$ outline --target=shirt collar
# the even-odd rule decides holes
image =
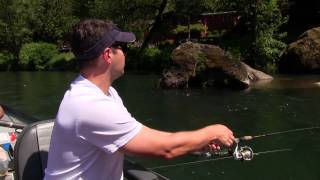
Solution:
[[[81,75],[79,75],[71,84],[71,86],[75,86],[79,85],[80,86],[89,88],[93,89],[100,94],[102,94],[106,96],[109,96],[105,94],[100,88],[90,81]],[[109,95],[110,93],[110,87],[109,89]]]

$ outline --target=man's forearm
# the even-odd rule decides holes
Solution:
[[[198,150],[206,146],[210,143],[214,142],[228,146],[232,144],[234,138],[231,131],[226,127],[222,125],[212,125],[198,130],[172,133],[155,130],[144,126],[138,134],[120,150],[127,154],[142,155],[161,157],[167,159],[171,159],[178,156],[183,155],[190,152]]]
[[[168,159],[174,158],[200,149],[209,144],[211,140],[212,139],[208,137],[207,128],[203,128],[198,130],[193,131],[179,132],[173,133],[168,136],[168,140],[166,144],[165,151],[165,158]]]

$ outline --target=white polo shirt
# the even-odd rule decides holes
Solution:
[[[48,158],[48,164],[45,173],[45,179],[49,180],[54,179],[74,179],[97,180],[123,180],[123,162],[124,154],[116,150],[124,145],[136,135],[140,130],[142,125],[133,118],[124,106],[121,99],[115,89],[110,86],[108,96],[100,89],[95,85],[80,75],[72,83],[70,88],[65,94],[60,106],[59,110],[53,130],[52,135]]]

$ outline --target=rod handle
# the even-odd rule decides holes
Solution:
[[[26,125],[11,122],[7,121],[0,121],[0,126],[11,128],[19,129],[23,129],[25,126]]]
[[[235,142],[238,143],[241,141],[248,141],[253,139],[253,136],[241,136],[243,137],[235,138]]]

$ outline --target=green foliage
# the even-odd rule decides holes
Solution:
[[[31,8],[30,9],[33,13],[34,18],[30,19],[29,22],[33,24],[33,33],[35,40],[39,41],[56,42],[64,37],[66,33],[70,30],[71,26],[79,19],[72,15],[72,1],[68,0],[51,0],[49,1],[40,1]]]
[[[0,53],[0,70],[10,70],[11,65],[14,60],[14,56],[9,52],[7,51],[3,51],[1,52]]]
[[[258,59],[261,60],[256,62],[264,66],[270,63],[274,64],[279,60],[282,50],[287,46],[282,40],[287,34],[279,32],[280,26],[287,22],[287,17],[282,17],[281,12],[279,6],[279,0],[261,0],[256,3],[256,34],[254,45],[254,52],[256,52]]]
[[[190,31],[195,31],[200,32],[205,30],[205,26],[202,24],[199,23],[195,24],[190,24]],[[182,33],[184,33],[188,32],[188,26],[179,25],[173,30],[175,34]]]
[[[56,45],[47,43],[29,43],[22,46],[19,56],[20,58],[19,64],[24,65],[27,69],[44,70],[47,68],[47,63],[54,60],[51,60],[59,54]]]
[[[8,63],[14,59],[13,55],[6,51],[2,51],[4,52],[0,52],[0,65],[3,65],[10,64]]]
[[[38,41],[51,42],[55,43],[62,40],[67,32],[69,31],[71,26],[77,19],[72,14],[72,6],[71,1],[65,0],[53,0],[49,1],[31,0],[0,0],[0,51],[8,52],[14,56],[10,62],[13,68],[17,69],[19,64],[18,63],[19,55],[22,44],[27,44],[33,41]],[[29,69],[35,69],[39,70],[44,68],[41,62],[43,60],[38,60],[39,62],[33,60],[37,67],[30,68],[28,64]],[[23,67],[27,66],[25,63]]]
[[[257,37],[255,44],[255,49],[258,57],[262,57],[264,61],[262,64],[266,64],[270,63],[273,64],[277,63],[280,57],[282,51],[286,46],[287,45],[283,42],[279,40],[274,37],[274,33],[269,31],[261,31]]]
[[[68,53],[60,53],[52,57],[45,65],[47,70],[74,70],[75,68],[75,63],[76,65],[74,54],[70,52],[66,52]]]
[[[74,16],[79,18],[80,19],[86,18],[91,16],[89,16],[89,11],[93,8],[90,8],[90,4],[95,1],[99,1],[97,0],[71,0],[72,6],[72,13]]]
[[[155,48],[148,48],[146,49],[144,54],[142,55],[146,58],[152,58],[158,56],[161,52],[158,48],[154,47]]]
[[[156,47],[152,47],[154,48],[146,48],[143,52],[139,57],[135,56],[131,57],[130,56],[126,59],[128,59],[128,68],[139,69],[154,69],[155,67],[159,62],[160,61],[158,61],[161,54],[161,51]],[[137,53],[138,49],[131,49],[136,53]]]
[[[58,52],[57,47],[56,45],[47,43],[27,43],[29,44],[24,44],[22,47],[19,55],[20,59],[19,63],[26,69],[29,70],[49,70],[70,69],[74,69],[75,63],[74,57],[73,53],[69,52],[63,53]]]
[[[194,19],[198,18],[200,13],[207,11],[211,11],[216,8],[215,3],[218,0],[192,0],[187,2],[183,0],[122,0],[118,1],[104,0],[97,0],[93,1],[88,1],[89,12],[89,16],[98,18],[107,19],[112,19],[115,23],[124,28],[132,31],[136,33],[139,40],[145,37],[145,33],[152,29],[153,26],[157,26],[156,32],[152,34],[156,39],[173,30],[174,27],[171,27],[177,20],[187,22],[189,18]],[[165,8],[162,14],[160,14],[160,21],[156,21],[157,16],[160,10],[161,5],[165,4]],[[194,30],[201,29],[197,24]],[[181,23],[185,25],[188,23]]]
[[[205,12],[212,11],[216,10],[218,6],[217,7],[218,0],[191,0],[187,1],[183,0],[172,0],[172,1],[174,8],[173,8],[178,17],[185,17],[189,18],[198,17],[201,13]]]
[[[17,59],[19,51],[20,48],[23,43],[29,42],[31,41],[32,31],[27,27],[27,23],[26,20],[27,14],[23,5],[22,3],[21,5],[19,0],[12,1],[14,0],[1,0],[0,3],[0,40],[1,38],[0,45],[0,50],[5,50],[9,52],[14,55],[16,59]]]
[[[160,71],[165,67],[169,65],[171,53],[174,47],[175,46],[173,46],[169,44],[165,44],[165,45],[156,46],[147,48],[143,51],[143,53],[138,56],[137,55],[138,50],[139,52],[139,48],[133,47],[131,47],[128,53],[126,63],[126,69],[130,69],[151,70]]]
[[[91,17],[105,19],[110,19],[119,26],[127,30],[135,32],[138,38],[143,38],[145,32],[148,28],[154,19],[157,13],[159,7],[162,1],[160,0],[122,0],[118,1],[108,0],[96,0],[88,3],[90,8],[89,11],[89,16]]]
[[[74,64],[73,58],[71,54],[62,54],[57,52],[56,47],[30,42],[46,42],[54,44],[58,44],[64,41],[67,34],[73,24],[83,18],[92,18],[111,19],[122,28],[128,30],[135,32],[138,38],[138,44],[144,40],[146,34],[151,34],[156,39],[166,39],[170,33],[187,33],[189,30],[187,25],[190,24],[190,32],[196,32],[203,31],[204,27],[198,23],[199,15],[204,12],[211,12],[235,10],[239,12],[246,28],[247,32],[244,36],[248,38],[252,46],[245,45],[244,48],[238,48],[234,45],[226,48],[238,56],[251,52],[250,58],[254,60],[254,64],[264,66],[268,64],[277,62],[281,52],[285,45],[281,40],[286,34],[279,31],[280,26],[285,23],[287,19],[281,16],[279,0],[192,0],[188,1],[182,0],[121,0],[117,1],[107,0],[32,0],[0,0],[0,58],[1,70],[5,66],[18,68],[20,63],[23,68],[40,70],[47,69],[55,69]],[[157,66],[162,67],[169,62],[171,51],[174,48],[170,45],[165,45],[151,48],[144,51],[140,57],[128,56],[139,60],[132,61],[133,67],[153,67]],[[227,33],[213,34],[209,32],[210,36],[215,40]],[[138,47],[131,48],[132,53],[138,51]],[[288,0],[282,0],[281,5],[286,4]],[[142,44],[147,44],[153,40],[149,40]],[[20,61],[18,65],[19,57],[24,57]],[[246,47],[252,47],[249,52]],[[25,45],[23,51],[21,48],[24,43]],[[152,28],[155,32],[149,33]],[[40,47],[44,48],[41,53]],[[26,46],[33,43],[33,46]],[[158,45],[163,43],[156,42]]]
[[[198,58],[197,57],[196,71],[195,69],[196,73],[196,74],[200,74],[206,70],[207,68],[207,64],[206,66],[207,62],[207,58],[204,54],[200,54]]]
[[[274,67],[272,64],[276,63],[279,59],[281,53],[286,46],[284,42],[284,38],[286,37],[286,32],[281,32],[280,28],[287,22],[288,18],[282,16],[281,7],[286,6],[289,2],[286,0],[220,0],[219,3],[219,8],[227,10],[235,10],[240,13],[243,26],[242,28],[246,28],[245,35],[241,35],[247,39],[242,43],[238,43],[238,46],[244,47],[248,47],[248,50],[235,47],[231,47],[239,50],[240,49],[242,54],[247,58],[251,59],[251,64],[265,68]],[[231,52],[235,52],[237,54],[236,50],[232,49]],[[240,32],[244,34],[244,31]]]

